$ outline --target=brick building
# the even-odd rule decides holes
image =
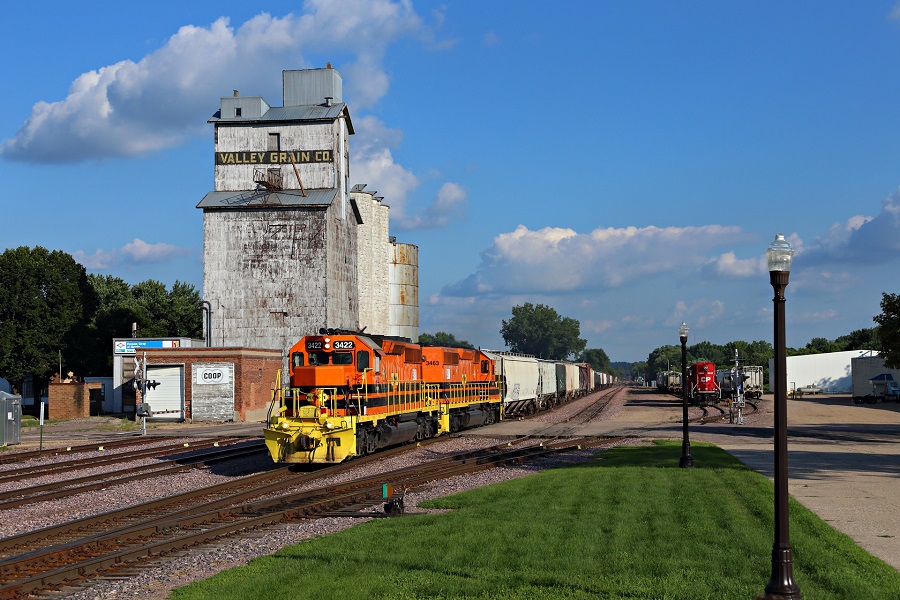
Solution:
[[[154,419],[220,422],[261,422],[265,421],[278,371],[281,367],[282,351],[277,350],[233,348],[175,348],[153,349],[146,352],[146,378],[160,383],[157,387],[148,390],[145,400],[151,407]]]

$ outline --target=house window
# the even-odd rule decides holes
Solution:
[[[240,107],[236,107],[235,110],[235,117],[241,117],[242,115],[242,108]]]
[[[268,138],[267,151],[280,151],[280,133],[268,133]]]

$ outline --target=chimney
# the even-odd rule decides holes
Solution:
[[[237,89],[233,90],[233,97],[239,97],[239,90],[235,90]]]
[[[325,99],[325,105],[326,107],[330,107],[332,104],[333,97],[331,96],[326,96]]]

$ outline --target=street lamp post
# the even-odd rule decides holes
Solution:
[[[679,336],[681,344],[682,386],[683,416],[683,433],[682,454],[679,463],[679,467],[684,468],[690,468],[694,466],[694,461],[691,452],[688,428],[687,378],[686,355],[686,344],[689,330],[687,325],[683,322],[679,329]]]
[[[766,598],[778,597],[787,600],[801,600],[800,589],[793,580],[792,567],[792,548],[789,538],[788,482],[786,376],[785,296],[784,292],[788,282],[793,250],[782,233],[778,233],[766,252],[771,284],[774,290],[774,365],[775,373],[773,378],[774,404],[774,460],[775,534],[772,552],[772,568],[770,581],[765,588]]]

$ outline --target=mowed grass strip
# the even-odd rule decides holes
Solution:
[[[660,442],[650,446],[617,448],[597,454],[597,460],[570,467],[543,471],[532,476],[430,501],[425,506],[453,510],[447,513],[374,520],[333,535],[316,538],[173,592],[175,600],[382,598],[640,599],[751,600],[762,593],[770,577],[774,522],[773,484],[717,447],[700,443],[692,446],[696,468],[679,469],[680,442]],[[791,499],[790,520],[794,577],[805,599],[900,599],[900,572],[875,558]]]

